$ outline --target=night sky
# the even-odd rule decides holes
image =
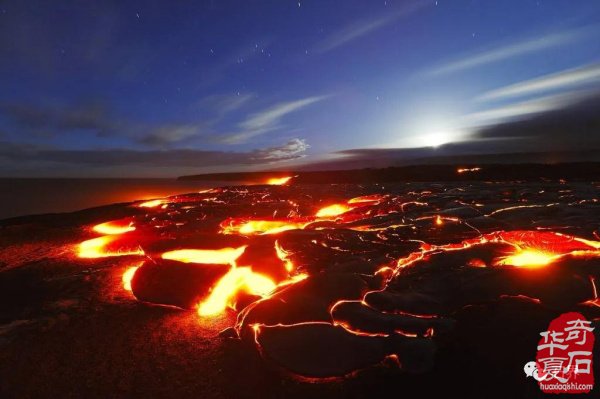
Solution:
[[[544,151],[576,151],[600,149],[600,4],[597,0],[407,1],[394,0],[230,1],[15,1],[0,1],[0,176],[174,176],[193,173],[291,168],[365,166],[426,156]]]

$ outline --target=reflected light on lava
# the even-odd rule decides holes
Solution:
[[[214,264],[230,264],[234,265],[237,258],[238,258],[244,253],[246,246],[235,248],[228,247],[226,248],[212,250],[198,249],[184,249],[165,252],[161,255],[162,259],[170,260],[174,260],[185,263]]]
[[[289,177],[271,178],[269,178],[266,182],[266,184],[271,185],[284,185],[288,183],[292,178],[292,176],[287,176]]]
[[[334,204],[320,209],[316,214],[317,217],[324,217],[322,218],[330,217],[334,217],[345,213],[352,209],[351,208],[344,204]]]
[[[198,314],[201,316],[212,316],[223,312],[228,306],[232,306],[232,300],[239,291],[246,292],[253,295],[266,296],[275,289],[276,285],[271,279],[263,275],[254,272],[248,267],[232,268],[216,285],[207,299],[200,304],[198,308]]]
[[[129,248],[116,251],[112,250],[107,250],[105,247],[117,239],[117,236],[103,236],[93,239],[87,240],[79,244],[78,249],[78,256],[81,258],[97,258],[132,255],[144,255],[144,251],[140,248],[133,249]]]
[[[514,254],[500,259],[496,264],[499,265],[505,265],[521,267],[538,267],[545,266],[551,263],[558,255],[555,255],[544,252],[537,250],[528,249],[520,251]]]
[[[136,230],[132,222],[125,224],[121,222],[117,221],[111,221],[95,225],[92,229],[96,232],[103,234],[112,235],[122,234]]]

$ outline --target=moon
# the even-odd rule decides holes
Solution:
[[[453,135],[449,132],[441,131],[432,133],[426,134],[419,136],[418,140],[423,147],[438,147],[447,143],[453,141]]]

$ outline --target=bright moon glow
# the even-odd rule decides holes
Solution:
[[[437,147],[450,142],[453,140],[453,135],[450,133],[441,131],[433,133],[422,135],[417,138],[421,146],[426,147]]]

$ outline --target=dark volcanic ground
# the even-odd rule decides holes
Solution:
[[[535,358],[537,341],[552,319],[566,311],[578,311],[599,326],[600,309],[594,284],[600,277],[600,185],[596,183],[540,182],[413,183],[381,185],[318,185],[231,187],[166,199],[155,207],[140,207],[140,203],[112,205],[74,213],[18,218],[0,222],[0,397],[162,397],[247,398],[366,397],[399,396],[530,397],[541,394],[535,381],[524,376],[523,365]],[[215,316],[199,316],[195,308],[235,266],[161,259],[163,254],[180,249],[242,248],[246,249],[234,262],[271,279],[278,287],[264,298],[248,292],[229,297],[230,308]],[[103,236],[91,227],[112,220],[119,226],[134,226],[136,230],[107,236],[111,239],[94,258],[80,258],[81,242]],[[511,264],[510,255],[531,248],[553,255],[548,265],[533,267]],[[122,275],[132,266],[140,266],[131,282],[133,293],[123,288]],[[337,203],[343,210],[317,217],[319,209]],[[248,221],[277,222],[280,233],[263,223],[249,229]],[[594,365],[600,366],[596,348]]]

